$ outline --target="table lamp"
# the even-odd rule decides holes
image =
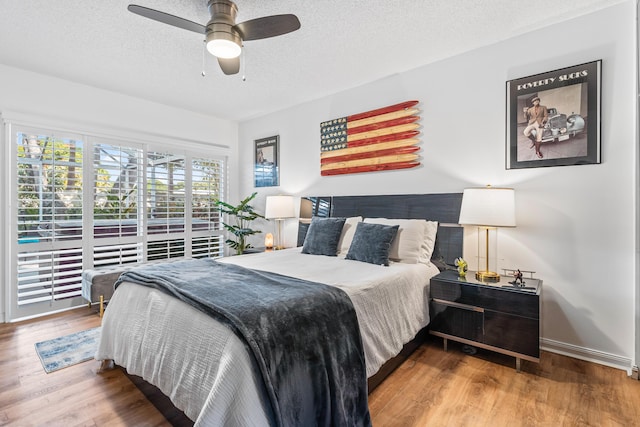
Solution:
[[[482,230],[484,232],[485,244],[484,253],[486,262],[484,270],[479,267],[476,273],[476,280],[490,282],[496,282],[500,281],[500,275],[489,268],[489,232],[494,229],[497,234],[497,227],[516,227],[514,190],[510,188],[496,188],[488,186],[481,188],[469,188],[464,190],[459,220],[459,225],[473,225],[478,227],[479,260],[481,256],[480,246]]]
[[[274,244],[274,249],[277,250],[285,248],[282,232],[282,224],[285,219],[295,217],[295,212],[294,199],[292,196],[281,195],[277,196],[266,196],[265,218],[270,219],[274,219],[276,222],[276,232]]]

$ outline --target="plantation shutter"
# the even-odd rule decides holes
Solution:
[[[192,257],[196,258],[207,257],[218,257],[223,255],[224,243],[220,213],[215,202],[223,197],[221,193],[224,186],[224,161],[201,158],[196,158],[191,161],[192,191],[192,217],[191,221],[192,233]]]
[[[100,142],[94,144],[93,155],[93,236],[95,240],[93,247],[93,266],[98,267],[142,262],[143,258],[143,234],[141,228],[140,214],[141,202],[139,191],[143,184],[142,149],[113,142]]]
[[[18,247],[17,254],[17,282],[16,297],[18,306],[34,303],[72,298],[81,295],[82,249],[82,217],[83,211],[82,176],[83,140],[70,137],[58,137],[45,132],[16,132],[17,164],[17,207],[16,218]]]
[[[185,155],[177,155],[167,152],[148,152],[146,160],[147,166],[147,197],[146,204],[147,208],[148,260],[154,260],[167,259],[185,256],[186,200],[186,186]]]

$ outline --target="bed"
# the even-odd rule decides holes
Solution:
[[[310,197],[314,220],[300,223],[299,247],[280,251],[224,258],[215,262],[228,268],[247,269],[326,285],[346,293],[355,313],[365,367],[370,389],[398,363],[394,358],[429,324],[428,279],[461,254],[462,234],[460,227],[452,226],[457,220],[462,195],[456,194],[421,195]],[[101,339],[96,356],[97,360],[112,361],[157,387],[197,425],[215,425],[236,426],[285,424],[273,406],[271,386],[256,367],[256,358],[244,339],[233,332],[228,325],[162,290],[134,283],[134,276],[123,276],[105,314]],[[376,265],[357,252],[366,236],[387,233],[394,233],[387,255],[388,265]],[[323,255],[327,243],[317,237],[335,233],[339,227],[335,256]],[[296,325],[288,325],[289,329],[296,330]],[[369,425],[364,419],[361,425]]]

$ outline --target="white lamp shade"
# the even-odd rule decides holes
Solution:
[[[467,188],[463,192],[462,204],[459,219],[459,224],[464,225],[470,225],[490,227],[516,227],[515,210],[515,193],[513,189],[509,188],[496,188],[488,186],[483,188]]]
[[[267,196],[266,200],[265,215],[266,219],[278,219],[291,218],[295,217],[295,211],[294,198],[291,196]]]

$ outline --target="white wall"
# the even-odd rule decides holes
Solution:
[[[216,144],[230,147],[215,149],[218,154],[228,156],[230,176],[237,175],[237,151],[238,123],[138,99],[18,69],[0,65],[0,112],[4,118],[18,118],[29,121],[31,125],[54,126],[67,130],[96,132],[100,134],[162,142],[187,141],[197,147],[201,144]],[[3,279],[0,283],[0,322],[5,320],[6,288],[4,277],[7,259],[5,243],[0,245],[0,269]],[[7,197],[4,193],[4,181],[0,186],[1,213],[0,242],[5,242],[6,206]],[[238,184],[237,179],[231,179],[230,198],[237,198]],[[2,132],[0,138],[3,144],[9,143]],[[3,171],[2,180],[7,179]]]
[[[515,187],[518,228],[500,230],[498,267],[513,267],[534,271],[544,280],[542,329],[543,347],[624,368],[630,368],[634,356],[635,234],[636,163],[635,132],[635,2],[630,1],[610,8],[410,71],[240,124],[239,132],[240,192],[244,196],[254,191],[252,174],[253,140],[273,135],[281,135],[281,187],[260,188],[255,207],[263,206],[265,196],[270,194],[319,195],[349,195],[460,192],[466,187],[487,185]],[[505,81],[592,61],[602,59],[602,164],[517,170],[505,170]],[[319,123],[323,121],[380,107],[411,99],[420,100],[422,133],[422,167],[407,170],[327,177],[319,176]],[[287,228],[287,244],[295,243],[295,220]],[[475,258],[475,245],[465,242],[465,258]],[[466,233],[471,242],[473,233]],[[263,225],[265,231],[273,225]]]

